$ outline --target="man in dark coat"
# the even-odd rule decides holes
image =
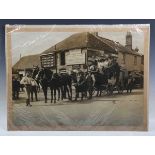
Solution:
[[[12,91],[13,95],[12,93],[13,97],[13,100],[19,99],[20,83],[20,81],[17,81],[19,80],[15,77],[13,77],[12,80]]]
[[[95,82],[95,79],[94,74],[93,74],[89,71],[87,76],[86,77],[87,84],[89,95],[89,99],[93,98],[92,97],[93,90]]]

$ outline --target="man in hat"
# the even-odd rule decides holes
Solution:
[[[20,82],[21,85],[22,83],[25,87],[27,97],[26,102],[26,106],[30,106],[31,108],[32,104],[31,106],[30,101],[31,87],[31,79],[30,72],[28,72],[27,71],[26,76],[24,76]]]
[[[94,74],[91,73],[91,71],[88,71],[88,75],[86,76],[87,86],[88,86],[89,98],[90,100],[92,98],[93,88],[94,88],[95,80]]]
[[[12,88],[13,96],[13,100],[19,99],[20,83],[20,82],[17,77],[13,76],[12,79]]]
[[[130,73],[128,78],[127,85],[127,93],[130,92],[131,94],[133,87],[134,89],[134,84],[135,80],[132,73]]]
[[[36,101],[38,101],[37,92],[38,85],[36,81],[32,78],[31,79],[31,100],[33,103],[33,94],[34,92]]]

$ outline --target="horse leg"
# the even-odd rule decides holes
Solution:
[[[96,89],[97,87],[96,91],[97,90],[96,98],[99,94],[99,87],[97,85]]]
[[[69,88],[70,92],[70,100],[72,100],[72,86],[70,84]]]
[[[60,99],[60,88],[59,87],[57,88],[58,94],[58,102]]]
[[[64,99],[66,99],[67,86],[65,85],[64,84],[63,95]]]
[[[89,99],[93,98],[92,97],[92,88],[90,86],[89,91]]]
[[[87,91],[84,91],[84,97],[87,98]]]
[[[83,101],[84,92],[81,92],[81,101]]]
[[[53,101],[53,88],[51,86],[51,104]]]
[[[100,96],[99,95],[99,89],[97,87],[97,92],[96,97]]]
[[[45,103],[47,103],[47,87],[43,87],[43,90],[45,98]]]
[[[56,88],[54,88],[54,103],[56,103]]]
[[[63,90],[63,86],[60,87],[61,93],[61,99],[62,101],[64,97],[63,94],[64,96]]]
[[[128,86],[127,85],[127,94],[129,90]]]
[[[78,95],[79,93],[76,88],[76,92],[74,93],[76,93],[75,97],[75,101],[77,101],[77,99],[79,95]]]
[[[85,98],[87,98],[87,89],[85,92]]]
[[[99,96],[101,96],[102,92],[102,88],[100,88],[99,92]]]
[[[71,88],[68,88],[67,84],[66,87],[66,91],[68,95],[68,99],[71,100],[70,89]]]

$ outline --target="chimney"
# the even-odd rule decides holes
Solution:
[[[127,32],[126,37],[126,45],[125,45],[127,48],[132,50],[132,36],[131,32]]]

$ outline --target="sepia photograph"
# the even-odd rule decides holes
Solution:
[[[7,82],[8,114],[8,130],[50,131],[147,131],[147,118],[148,114],[147,110],[148,102],[149,60],[149,54],[150,24],[145,24],[135,25],[130,25],[42,25],[6,25],[5,29],[6,43]]]

